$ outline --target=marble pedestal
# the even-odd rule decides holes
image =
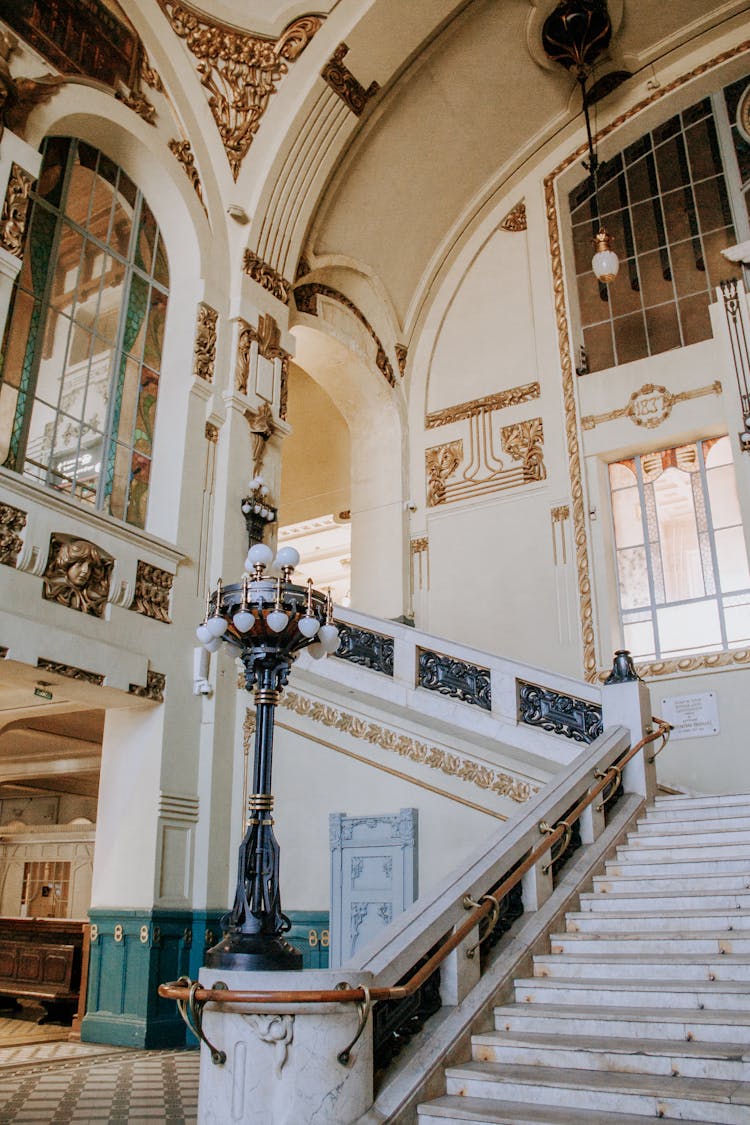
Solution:
[[[209,1041],[228,1056],[224,1065],[214,1065],[206,1045],[201,1046],[198,1125],[228,1125],[237,1121],[262,1125],[350,1125],[369,1109],[373,1100],[372,1019],[371,1015],[346,1067],[337,1061],[337,1054],[353,1040],[358,1024],[357,1004],[343,1004],[209,1005],[204,1009],[203,1030]],[[201,984],[208,988],[222,980],[230,990],[286,990],[333,989],[343,980],[353,987],[371,983],[371,974],[323,971],[247,973],[203,968],[199,971]]]

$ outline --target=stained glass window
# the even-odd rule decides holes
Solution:
[[[0,394],[0,428],[5,466],[141,528],[145,525],[169,277],[164,246],[156,220],[138,188],[112,161],[86,143],[68,138],[48,138],[30,210],[22,269],[15,287],[5,336]]]
[[[658,659],[687,653],[737,648],[750,644],[750,574],[729,441],[727,436],[637,456],[609,465],[620,612],[625,646],[639,659]]]

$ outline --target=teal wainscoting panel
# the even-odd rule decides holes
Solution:
[[[303,969],[317,969],[328,968],[329,934],[329,911],[296,911],[292,910],[286,912],[292,924],[292,928],[285,936],[288,941],[303,954]]]
[[[145,1048],[194,1046],[196,1042],[185,1026],[173,1001],[159,998],[158,984],[185,976],[195,979],[204,957],[207,936],[219,938],[218,913],[164,910],[122,911],[92,909],[89,914],[92,927],[87,1008],[81,1029],[81,1041]]]

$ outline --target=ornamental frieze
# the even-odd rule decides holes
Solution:
[[[0,246],[13,255],[21,259],[23,252],[23,245],[31,186],[34,178],[17,164],[12,163],[8,186],[0,220]]]
[[[23,544],[21,533],[26,525],[27,513],[6,503],[0,503],[0,563],[6,565],[15,567]]]
[[[290,283],[277,271],[269,264],[264,261],[255,253],[246,248],[243,257],[243,271],[254,281],[284,304],[288,304],[292,287]]]
[[[86,682],[98,686],[102,686],[105,678],[104,674],[90,671],[59,662],[39,657],[37,661],[37,668],[82,682]]]
[[[646,428],[656,428],[669,418],[673,408],[676,404],[713,394],[719,396],[722,392],[722,383],[716,379],[712,384],[674,394],[662,385],[646,384],[636,391],[632,393],[626,405],[600,414],[583,416],[581,420],[583,430],[591,430],[602,423],[625,417],[636,425]]]
[[[114,558],[90,541],[54,533],[50,539],[49,559],[43,577],[42,598],[72,609],[101,618],[107,601],[111,576],[114,563]]]
[[[138,559],[137,567],[134,598],[130,609],[152,619],[171,624],[169,613],[171,592],[174,578],[174,574]]]
[[[497,393],[429,413],[425,417],[425,428],[429,430],[484,414],[526,403],[540,397],[540,384],[537,381],[507,389]]]
[[[174,0],[159,0],[174,32],[183,40],[197,63],[197,73],[208,94],[208,103],[221,137],[234,179],[238,178],[242,162],[252,144],[270,100],[282,78],[288,73],[288,65],[300,56],[322,24],[321,17],[303,16],[291,23],[278,39],[243,32],[198,13]]]
[[[461,500],[472,499],[546,479],[546,470],[543,458],[543,427],[541,418],[531,419],[500,428],[500,440],[502,451],[516,464],[508,464],[495,454],[493,433],[487,411],[486,415],[480,413],[471,417],[468,444],[459,439],[427,449],[425,453],[427,506],[432,507]]]
[[[217,339],[217,328],[218,314],[216,310],[205,304],[200,304],[198,310],[196,335],[194,349],[194,376],[212,384],[214,375]]]
[[[147,699],[159,703],[163,703],[167,675],[149,670],[147,673],[147,681],[145,686],[133,684],[129,685],[128,692],[137,697]]]

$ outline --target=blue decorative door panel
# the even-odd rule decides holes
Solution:
[[[406,808],[397,814],[360,817],[349,817],[342,813],[331,814],[329,818],[331,853],[331,902],[330,967],[338,967],[362,949],[401,912],[414,901],[417,893],[417,810]]]

